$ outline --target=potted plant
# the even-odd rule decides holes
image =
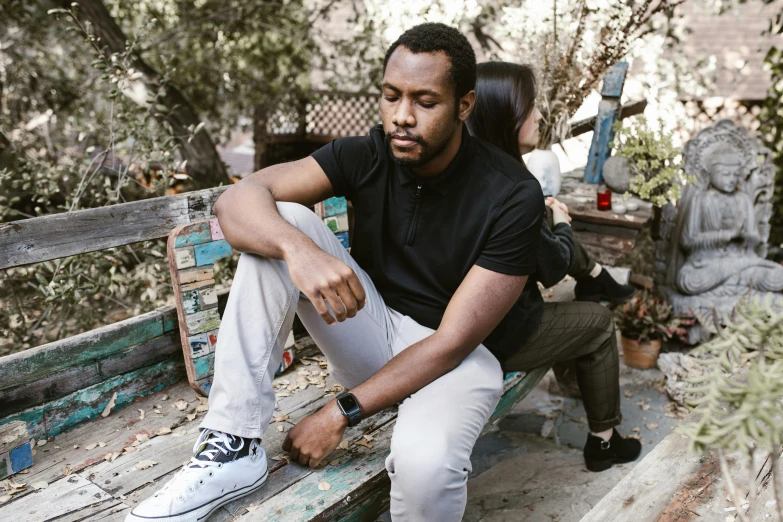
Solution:
[[[626,365],[636,368],[645,369],[655,366],[661,348],[662,340],[671,338],[675,333],[680,334],[682,322],[672,312],[672,306],[664,300],[654,296],[649,291],[643,291],[635,296],[615,311],[615,323],[621,334],[621,342],[623,349],[623,358]]]

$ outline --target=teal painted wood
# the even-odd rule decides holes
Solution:
[[[192,360],[196,371],[195,380],[200,380],[208,378],[214,374],[214,352],[209,354]]]
[[[345,213],[347,213],[347,200],[343,197],[334,197],[328,199],[323,202],[324,212],[324,217],[333,216]]]
[[[181,361],[166,361],[136,371],[117,376],[69,395],[0,420],[0,425],[16,420],[21,420],[27,423],[29,432],[32,437],[55,436],[88,420],[98,417],[103,411],[115,391],[118,393],[114,407],[119,408],[142,396],[158,391],[179,381],[184,377],[184,366]]]
[[[602,97],[612,97],[617,98],[621,97],[622,92],[629,65],[628,62],[621,61],[617,63],[607,71],[604,77],[601,93]]]
[[[0,391],[35,381],[58,372],[111,356],[133,346],[163,335],[165,331],[173,331],[176,324],[169,319],[164,322],[165,312],[175,313],[174,307],[165,307],[124,321],[65,339],[3,357],[0,367]]]
[[[209,222],[205,222],[194,225],[194,230],[192,230],[187,234],[178,236],[175,241],[175,248],[180,248],[186,246],[196,245],[208,242],[212,240]]]
[[[482,430],[482,435],[486,434],[492,428],[504,417],[512,410],[514,406],[532,390],[541,380],[548,371],[549,367],[538,368],[526,373],[522,379],[502,396],[498,404]]]
[[[611,145],[614,134],[614,123],[619,118],[620,99],[628,67],[628,62],[619,62],[609,69],[605,75],[602,90],[602,96],[595,122],[594,133],[584,173],[584,181],[597,184],[603,182],[603,176],[602,172],[603,166],[611,151]]]
[[[217,260],[232,256],[233,250],[232,248],[226,240],[221,240],[194,246],[194,250],[196,261],[196,266],[202,266],[214,264]]]

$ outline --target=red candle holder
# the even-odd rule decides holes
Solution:
[[[612,193],[610,189],[604,186],[598,188],[596,194],[597,209],[600,211],[606,211],[611,210],[612,206],[611,199],[612,201]]]

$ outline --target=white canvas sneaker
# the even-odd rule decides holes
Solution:
[[[194,446],[194,457],[160,490],[137,506],[127,516],[124,522],[199,522],[205,520],[214,511],[224,504],[253,492],[263,485],[267,477],[267,459],[259,439],[244,439],[213,430],[203,430]]]

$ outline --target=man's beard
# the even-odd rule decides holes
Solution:
[[[404,137],[418,143],[421,147],[421,153],[418,159],[414,159],[398,158],[395,154],[392,146],[392,157],[395,163],[403,167],[412,168],[420,167],[426,164],[443,151],[448,143],[448,138],[434,147],[428,142],[421,137],[398,131],[399,132],[386,132],[386,138],[390,145],[393,137]]]

